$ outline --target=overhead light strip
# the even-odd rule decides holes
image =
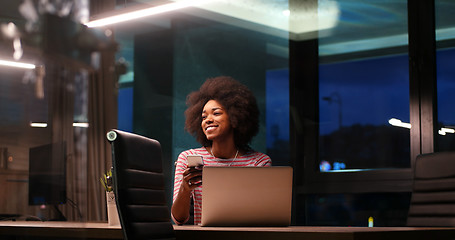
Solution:
[[[29,69],[35,69],[36,66],[34,64],[19,62],[14,61],[2,60],[0,58],[0,65],[5,66],[20,68]]]
[[[188,7],[206,3],[214,0],[188,0],[186,1],[181,1],[162,5],[134,11],[117,15],[96,20],[88,22],[86,26],[91,28],[96,27],[100,27],[113,24],[132,20],[140,18],[158,14],[172,11]]]
[[[31,127],[40,128],[45,128],[49,125],[47,123],[41,122],[31,122],[30,125]],[[84,122],[80,122],[76,123],[77,122],[73,123],[73,127],[87,128],[89,127],[89,123]]]
[[[30,125],[32,127],[41,128],[45,128],[47,127],[47,123],[39,122],[31,122]]]
[[[80,122],[78,123],[73,123],[73,127],[75,127],[88,128],[89,127],[89,123],[83,122],[82,123]]]

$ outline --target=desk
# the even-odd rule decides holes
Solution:
[[[455,240],[455,228],[422,228],[400,227],[375,227],[371,228],[363,227],[316,227],[302,226],[280,227],[210,227],[188,226],[174,226],[178,239],[192,240],[213,239],[217,240],[238,239],[255,239],[266,240],[270,239],[289,240],[299,239],[310,240],[391,240],[397,239],[402,240]]]
[[[92,223],[70,222],[54,222],[50,221],[46,222],[32,221],[2,221],[0,224],[0,240],[9,239],[83,239],[123,239],[123,234],[120,226],[110,226],[106,223]]]
[[[299,239],[312,240],[390,240],[396,239],[405,240],[455,240],[455,228],[422,228],[400,227],[376,227],[372,228],[362,227],[314,227],[302,226],[280,227],[211,227],[189,226],[174,226],[177,239],[192,240],[196,240],[213,239],[217,240],[232,239],[255,239],[266,240],[270,239],[289,240]],[[0,222],[0,239],[91,239],[123,239],[121,228],[114,226],[110,226],[106,223],[87,223],[65,222]]]

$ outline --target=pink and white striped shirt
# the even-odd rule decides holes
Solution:
[[[183,175],[183,171],[187,168],[187,156],[192,155],[199,155],[203,157],[203,161],[205,166],[231,166],[235,167],[244,166],[255,166],[259,167],[266,166],[271,166],[271,160],[269,156],[260,152],[252,151],[247,152],[245,155],[240,156],[235,159],[220,159],[213,156],[207,151],[205,147],[200,148],[187,150],[180,154],[177,160],[175,172],[174,184],[173,201],[175,201],[179,191],[180,186],[182,182]],[[201,223],[202,199],[202,185],[193,190],[192,195],[191,193],[194,203],[194,224],[197,225]]]

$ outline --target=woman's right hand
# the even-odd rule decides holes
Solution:
[[[179,192],[172,206],[171,212],[174,220],[177,224],[183,224],[189,219],[190,205],[191,191],[198,187],[202,185],[202,167],[187,167],[183,172],[183,176],[181,184],[179,190]]]
[[[191,191],[197,187],[202,185],[202,167],[197,166],[199,167],[189,167],[185,169],[183,173],[182,186],[184,190]]]

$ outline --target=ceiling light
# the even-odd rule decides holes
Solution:
[[[88,27],[99,27],[117,23],[128,21],[144,17],[158,14],[172,11],[184,8],[201,4],[206,3],[214,0],[189,0],[185,1],[175,2],[171,3],[162,5],[134,11],[129,12],[96,20],[88,22],[86,25]]]
[[[31,124],[30,122],[30,126],[33,127],[41,128],[45,128],[47,127],[47,123],[32,122]]]
[[[49,125],[47,123],[37,122],[31,122],[30,125],[31,127],[40,128],[45,128]],[[74,122],[76,123],[73,123],[73,127],[89,128],[87,127],[89,127],[89,123],[84,122],[78,123]]]
[[[14,61],[2,60],[0,58],[0,65],[12,67],[22,68],[27,69],[35,69],[36,66],[34,64],[19,62]]]
[[[86,123],[73,123],[73,127],[75,127],[88,128],[89,126],[89,124],[85,122]]]

